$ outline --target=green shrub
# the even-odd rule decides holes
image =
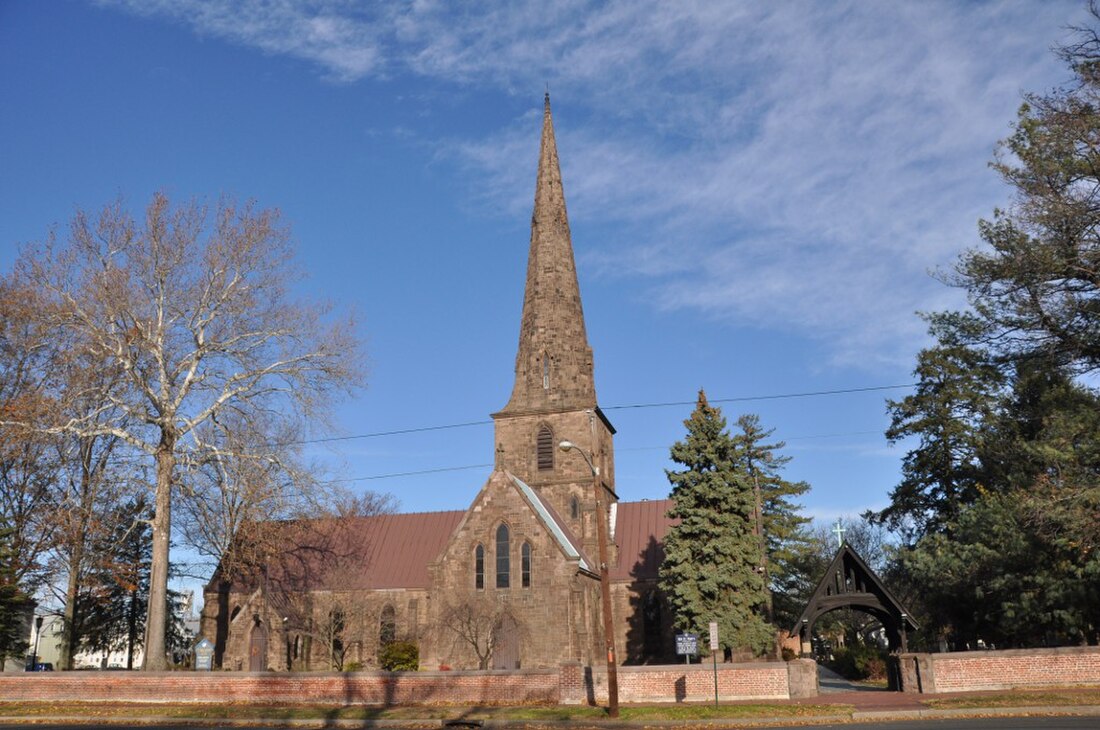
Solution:
[[[416,671],[419,667],[419,649],[417,643],[406,641],[394,641],[383,646],[379,652],[379,664],[382,669],[388,671]]]
[[[882,679],[886,677],[886,656],[884,651],[876,647],[860,644],[838,647],[832,652],[834,658],[826,664],[834,671],[849,680]]]
[[[364,668],[361,662],[351,662],[344,665],[343,671],[348,672],[353,672],[360,671]]]

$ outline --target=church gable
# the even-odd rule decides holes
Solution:
[[[453,617],[458,613],[467,622],[484,622],[485,630],[501,627],[503,621],[512,627],[514,657],[508,659],[507,666],[554,666],[563,661],[589,659],[590,637],[598,585],[593,563],[559,515],[534,489],[500,467],[493,472],[468,509],[432,567],[431,608],[435,624],[441,628],[436,646],[439,654],[431,658],[454,668],[476,666],[468,643],[455,635]]]
[[[587,556],[568,525],[538,493],[521,480],[503,469],[497,469],[491,475],[451,534],[437,561],[432,566],[434,588],[445,590],[528,590],[545,582],[547,570],[551,570],[559,580],[580,571],[594,575],[594,563]],[[509,573],[506,581],[499,576],[505,569]]]

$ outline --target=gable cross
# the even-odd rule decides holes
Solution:
[[[837,522],[832,531],[837,537],[838,543],[838,547],[842,547],[844,543],[844,534],[847,530],[843,527],[840,519],[838,518]]]

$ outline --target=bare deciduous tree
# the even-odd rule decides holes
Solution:
[[[193,201],[173,208],[165,195],[155,194],[142,220],[136,221],[116,202],[93,219],[81,211],[74,217],[66,244],[60,245],[52,235],[43,247],[26,253],[18,263],[17,275],[49,301],[50,324],[80,356],[119,377],[112,387],[100,393],[99,407],[47,426],[45,432],[85,438],[110,436],[152,458],[155,473],[152,572],[144,669],[166,669],[167,588],[172,502],[181,482],[179,470],[224,448],[205,427],[230,414],[243,423],[277,423],[288,414],[324,417],[331,396],[360,383],[358,348],[350,321],[333,321],[326,307],[294,299],[292,291],[297,279],[288,232],[276,212],[223,200],[212,210]]]
[[[441,634],[440,638],[444,641],[450,640],[454,653],[472,652],[480,670],[488,669],[496,651],[504,646],[506,641],[517,641],[524,630],[523,625],[508,603],[499,601],[490,596],[477,595],[467,592],[445,600],[435,630]]]
[[[10,532],[7,536],[11,574],[17,584],[27,593],[31,593],[44,577],[44,559],[53,539],[57,495],[54,485],[59,468],[58,439],[43,432],[25,427],[24,423],[49,421],[56,408],[52,393],[53,380],[47,364],[55,354],[47,330],[35,316],[39,309],[35,292],[19,285],[13,278],[0,279],[0,524]]]

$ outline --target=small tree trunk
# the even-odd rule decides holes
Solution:
[[[136,641],[137,627],[137,592],[136,588],[130,592],[129,606],[127,620],[128,635],[127,633],[128,642],[127,669],[130,670],[133,668],[133,659]]]
[[[80,638],[77,632],[77,619],[76,610],[80,587],[80,579],[85,552],[86,533],[93,504],[94,490],[93,480],[92,453],[95,437],[81,439],[79,452],[81,473],[80,480],[80,502],[79,525],[70,533],[69,572],[67,581],[63,614],[63,631],[59,660],[60,670],[72,670],[76,648]]]
[[[171,498],[173,475],[176,457],[175,450],[177,435],[171,428],[162,428],[161,440],[155,453],[156,468],[155,513],[152,520],[152,537],[153,541],[148,604],[145,650],[142,669],[148,671],[162,671],[167,669],[166,652],[167,606],[167,591],[171,518]]]
[[[76,628],[77,619],[76,612],[76,607],[80,586],[79,576],[80,566],[83,560],[84,546],[83,534],[75,537],[69,555],[69,573],[67,582],[63,615],[63,630],[60,648],[59,666],[60,670],[72,670],[74,661],[75,649],[78,639]]]

